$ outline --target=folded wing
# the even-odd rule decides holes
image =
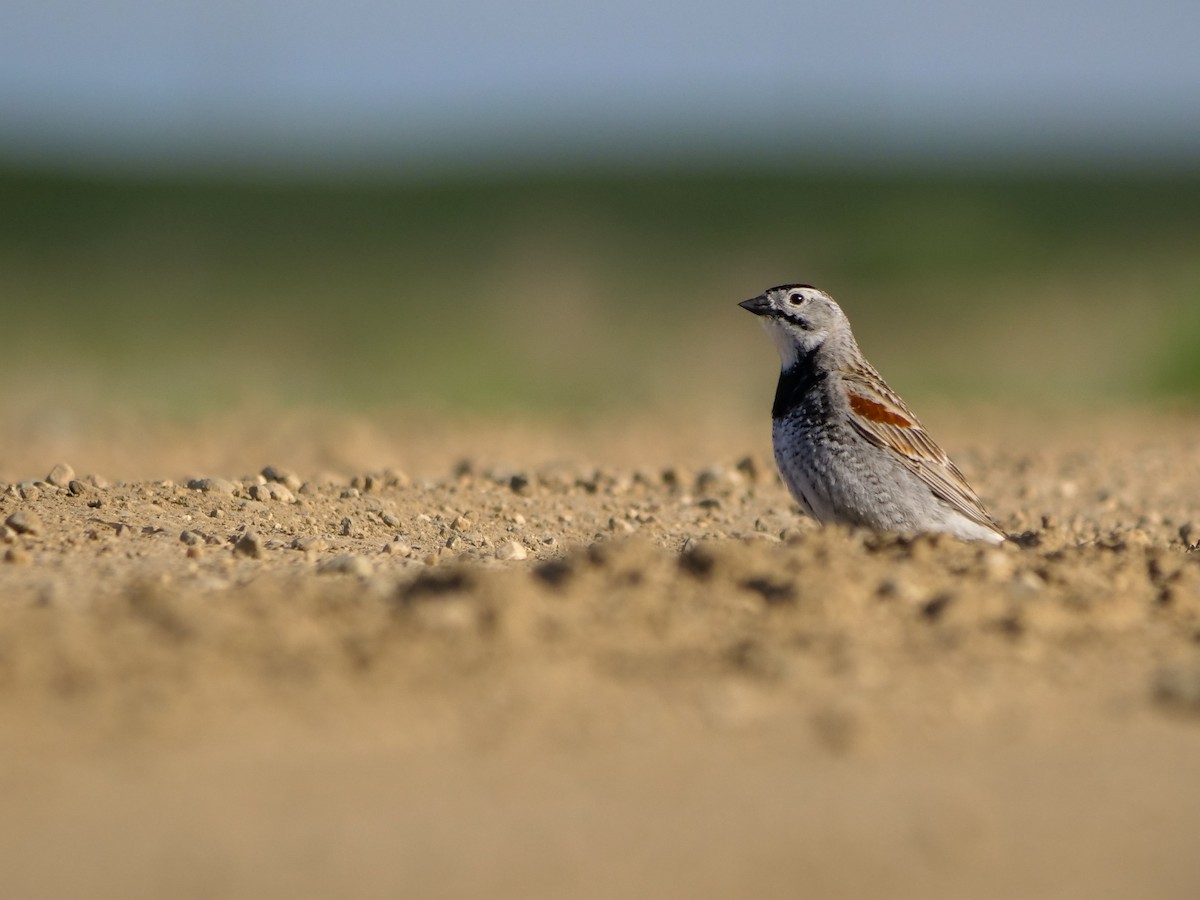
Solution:
[[[926,484],[939,497],[969,519],[1001,533],[973,490],[948,456],[933,440],[907,406],[886,384],[876,371],[868,365],[839,371],[848,392],[852,424],[861,435],[875,445],[893,450],[904,465]]]

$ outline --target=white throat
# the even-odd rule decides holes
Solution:
[[[762,323],[776,348],[779,354],[781,362],[781,370],[785,371],[793,367],[799,359],[799,352],[795,339],[788,329],[775,318],[763,318]]]

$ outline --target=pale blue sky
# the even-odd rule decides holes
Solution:
[[[306,165],[588,158],[743,157],[770,161],[820,157],[970,157],[1200,161],[1200,3],[1195,0],[1010,0],[1006,2],[818,2],[609,0],[605,3],[327,0],[115,0],[93,3],[58,0],[6,0],[0,10],[0,158],[142,163],[280,161]]]

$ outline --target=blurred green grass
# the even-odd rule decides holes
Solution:
[[[828,172],[586,173],[382,182],[105,179],[0,171],[0,290],[5,312],[5,400],[36,395],[137,406],[183,415],[261,401],[355,409],[401,404],[438,409],[523,409],[540,412],[741,403],[773,378],[773,353],[752,322],[732,304],[771,284],[798,279],[824,286],[843,302],[870,357],[904,393],[1071,404],[1200,396],[1200,176],[1002,176]]]

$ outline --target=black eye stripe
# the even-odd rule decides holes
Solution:
[[[803,330],[811,330],[809,323],[802,318],[785,312],[782,317],[789,322],[797,326]]]

